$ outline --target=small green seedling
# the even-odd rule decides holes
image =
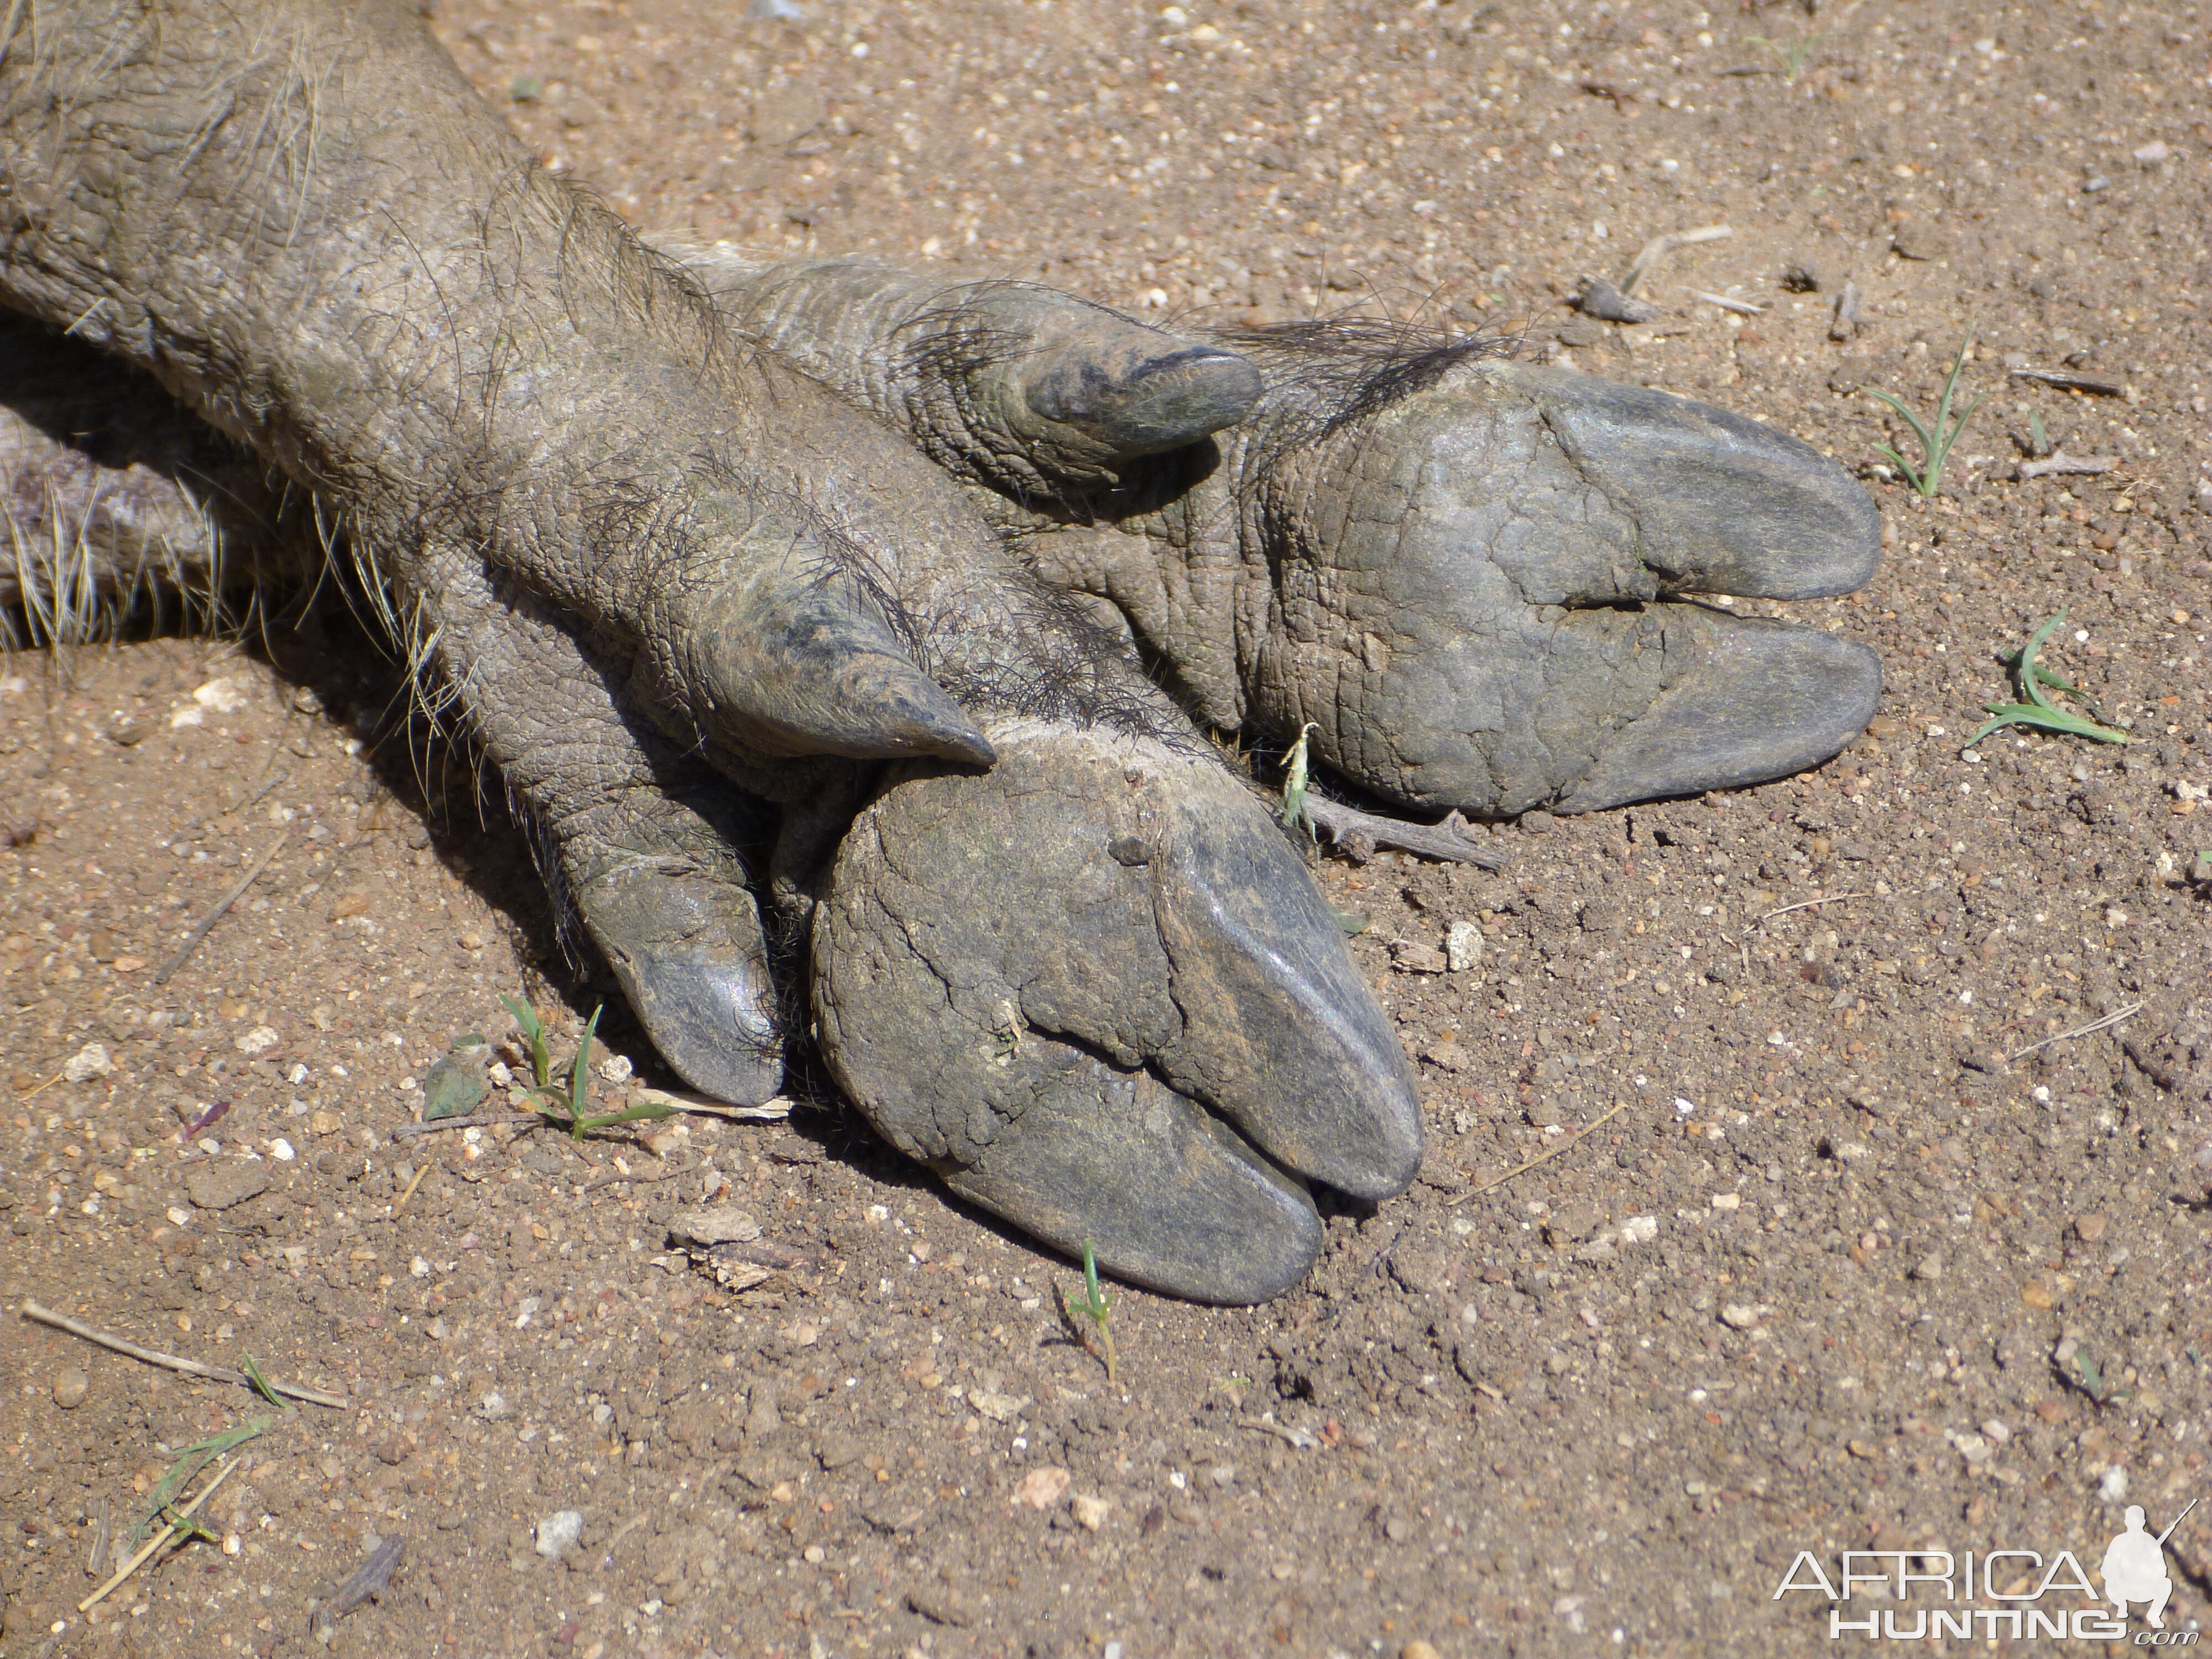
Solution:
[[[2037,661],[2038,654],[2051,633],[2063,623],[2068,612],[2064,609],[2037,629],[2020,653],[2007,660],[2025,701],[2010,703],[1987,703],[1984,708],[1995,717],[1972,736],[1965,746],[1970,748],[1997,729],[2020,724],[2123,745],[2132,742],[2129,733],[2113,727],[2083,689]],[[2087,716],[2054,702],[2045,688],[2054,689],[2079,701],[2088,711]]]
[[[1978,393],[1954,422],[1950,413],[1955,388],[1972,342],[1970,330],[1954,362],[1944,386],[1932,431],[1898,396],[1881,388],[1863,386],[1859,389],[1888,404],[1910,427],[1923,450],[1923,464],[1917,468],[1894,449],[1877,444],[1877,450],[1893,462],[1923,499],[1934,499],[1950,451],[1980,400]]]
[[[2109,1377],[2085,1349],[2077,1349],[2072,1357],[2075,1376],[2069,1380],[2094,1402],[2101,1405],[2123,1401],[2129,1397],[2124,1392],[2117,1391],[2114,1386],[2116,1379]]]
[[[1303,726],[1286,758],[1283,803],[1279,817],[1285,828],[1295,834],[1302,833],[1309,846],[1317,848],[1317,830],[1308,804],[1310,781],[1309,737],[1316,726],[1310,722]]]
[[[566,1091],[556,1087],[548,1033],[532,1009],[520,1000],[502,995],[500,999],[519,1025],[530,1046],[533,1079],[530,1092],[543,1103],[539,1114],[568,1130],[573,1139],[580,1139],[589,1131],[632,1122],[653,1121],[677,1115],[676,1109],[660,1103],[641,1103],[620,1112],[595,1116],[588,1115],[591,1048],[605,1005],[596,1006],[582,1036],[577,1054],[568,1064]]]
[[[274,1419],[262,1417],[177,1450],[176,1461],[153,1490],[150,1511],[136,1525],[128,1544],[133,1550],[156,1525],[172,1522],[186,1534],[214,1537],[192,1519],[174,1514],[172,1508],[179,1494],[211,1462],[241,1444],[264,1433]]]
[[[2039,412],[2031,410],[2029,413],[2030,459],[2039,460],[2052,454],[2053,447]]]
[[[291,1401],[286,1399],[269,1382],[249,1351],[243,1353],[240,1368],[254,1389],[271,1403],[286,1411],[295,1409]]]
[[[1078,1317],[1088,1319],[1097,1332],[1109,1384],[1117,1382],[1117,1364],[1115,1344],[1109,1321],[1112,1298],[1100,1285],[1092,1243],[1087,1237],[1084,1245],[1085,1284],[1085,1294],[1082,1301],[1069,1299],[1065,1306],[1072,1320]]]
[[[547,1031],[532,1007],[520,1000],[502,995],[499,999],[514,1019],[528,1043],[532,1066],[535,1092],[544,1092],[550,1090],[552,1066]]]
[[[1826,35],[1817,33],[1804,37],[1792,44],[1785,45],[1760,35],[1747,35],[1744,37],[1747,43],[1761,46],[1775,56],[1783,64],[1783,77],[1786,83],[1794,83],[1812,51]]]

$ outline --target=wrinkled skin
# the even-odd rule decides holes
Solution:
[[[652,255],[568,185],[543,176],[408,15],[307,0],[87,1],[20,9],[0,76],[0,300],[34,321],[0,328],[7,509],[25,537],[81,534],[110,599],[143,583],[211,590],[221,556],[305,569],[311,492],[428,676],[543,833],[548,873],[676,1070],[726,1099],[762,1099],[782,1077],[769,935],[802,938],[815,1033],[837,1080],[884,1135],[969,1199],[1137,1281],[1206,1300],[1256,1301],[1296,1283],[1320,1244],[1312,1185],[1376,1200],[1412,1179],[1422,1139],[1411,1072],[1299,855],[1200,727],[1285,738],[1310,720],[1326,765],[1373,793],[1419,810],[1575,811],[1774,776],[1834,753],[1871,714],[1879,677],[1869,655],[1815,632],[1724,616],[1687,596],[1846,592],[1871,574],[1878,529],[1863,494],[1802,445],[1718,410],[1458,348],[1340,328],[1175,339],[1071,298],[1017,284],[956,288],[854,262],[754,264],[723,248]],[[0,599],[51,618],[52,581],[19,566]],[[65,326],[118,367],[90,374]]]

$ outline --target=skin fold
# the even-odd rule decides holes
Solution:
[[[1381,330],[1340,325],[1179,337],[1025,283],[946,284],[859,260],[758,263],[726,246],[647,249],[573,186],[544,175],[405,12],[307,0],[24,7],[0,61],[0,488],[16,548],[0,593],[36,636],[61,636],[164,597],[209,604],[240,575],[301,586],[335,550],[532,824],[556,902],[582,925],[672,1066],[722,1098],[763,1099],[783,1075],[770,936],[800,942],[815,1038],[839,1084],[879,1133],[969,1199],[1133,1280],[1204,1300],[1256,1301],[1296,1283],[1321,1242],[1312,1184],[1375,1200],[1411,1180],[1422,1144],[1412,1073],[1297,852],[1202,731],[1285,737],[1312,721],[1317,759],[1362,789],[1419,811],[1578,810],[1773,776],[1834,753],[1870,715],[1880,678],[1870,655],[1813,631],[1727,617],[1693,595],[1841,593],[1871,574],[1879,526],[1857,487],[1801,444],[1720,410]]]

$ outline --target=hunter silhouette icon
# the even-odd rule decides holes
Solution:
[[[2145,1512],[2141,1506],[2129,1506],[2124,1515],[2126,1530],[2112,1540],[2105,1554],[2101,1568],[2106,1594],[2119,1619],[2125,1620],[2130,1601],[2147,1603],[2147,1620],[2154,1629],[2164,1629],[2163,1614],[2173,1587],[2163,1566],[2162,1545],[2197,1503],[2193,1498],[2166,1531],[2154,1538],[2145,1531]]]

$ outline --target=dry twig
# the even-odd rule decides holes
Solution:
[[[26,1300],[21,1310],[22,1318],[66,1333],[115,1352],[181,1373],[232,1383],[260,1391],[254,1381],[242,1371],[171,1355],[142,1346],[47,1309],[34,1301]],[[270,1383],[271,1391],[312,1404],[343,1410],[349,1404],[344,1399],[295,1385]]]
[[[2075,457],[2058,448],[2044,459],[2021,461],[2015,466],[2016,477],[2022,482],[2052,475],[2099,475],[2114,470],[2121,464],[2118,457]]]
[[[2087,1024],[2059,1033],[2007,1055],[2007,1061],[2014,1061],[2053,1044],[2096,1033],[2120,1024],[2139,1013],[2145,1005],[2141,1001],[2136,1001]]]
[[[1863,893],[1854,892],[1822,897],[1796,902],[1779,908],[1768,913],[1759,920],[1762,925],[1781,915],[1833,902],[1840,902],[1867,896]]]
[[[366,1601],[381,1596],[404,1554],[404,1539],[398,1535],[383,1537],[362,1566],[341,1584],[328,1601],[317,1607],[310,1620],[311,1634],[326,1648],[334,1639],[336,1621],[349,1613]]]
[[[398,1125],[389,1132],[392,1139],[399,1139],[440,1131],[504,1125],[534,1127],[554,1124],[556,1120],[538,1113],[525,1112],[511,1114],[483,1114],[454,1116]]]
[[[602,1171],[578,1189],[579,1195],[586,1195],[616,1185],[627,1183],[645,1184],[671,1180],[685,1174],[695,1173],[697,1166],[684,1169],[672,1169],[653,1172],[634,1172],[618,1170]]]
[[[1640,281],[1662,257],[1679,248],[1733,237],[1733,228],[1723,223],[1663,234],[1644,245],[1619,287],[1621,293],[1632,295]]]
[[[2033,381],[2060,390],[2079,392],[2091,395],[2118,398],[2124,395],[2124,386],[2067,372],[2029,368],[2009,370],[2009,378]]]
[[[1729,296],[1692,289],[1685,289],[1685,292],[1696,300],[1740,315],[1754,317],[1765,314],[1764,307]]]
[[[1492,872],[1504,868],[1505,856],[1489,849],[1468,833],[1470,827],[1456,811],[1437,825],[1425,825],[1371,814],[1310,793],[1305,799],[1305,809],[1316,825],[1328,831],[1333,844],[1346,843],[1355,837],[1364,837],[1375,846],[1392,848],[1440,861],[1468,863]]]
[[[1486,1193],[1547,1162],[1576,1146],[1625,1109],[1630,1103],[1625,1100],[1619,1103],[1581,1131],[1553,1147],[1485,1183],[1444,1200],[1448,1207]]]
[[[168,1522],[157,1534],[149,1540],[106,1583],[77,1605],[77,1611],[83,1613],[109,1595],[170,1540],[179,1529],[178,1520],[189,1519],[240,1465],[240,1459],[227,1462],[211,1481],[195,1497],[172,1511],[179,1519]]]
[[[427,1159],[412,1178],[394,1206],[393,1213],[396,1218],[404,1209],[427,1174],[430,1166]]]
[[[248,889],[286,843],[290,830],[284,830],[237,884],[226,894],[198,925],[167,963],[154,976],[150,983],[157,987],[164,984],[186,961],[217,923]]]

